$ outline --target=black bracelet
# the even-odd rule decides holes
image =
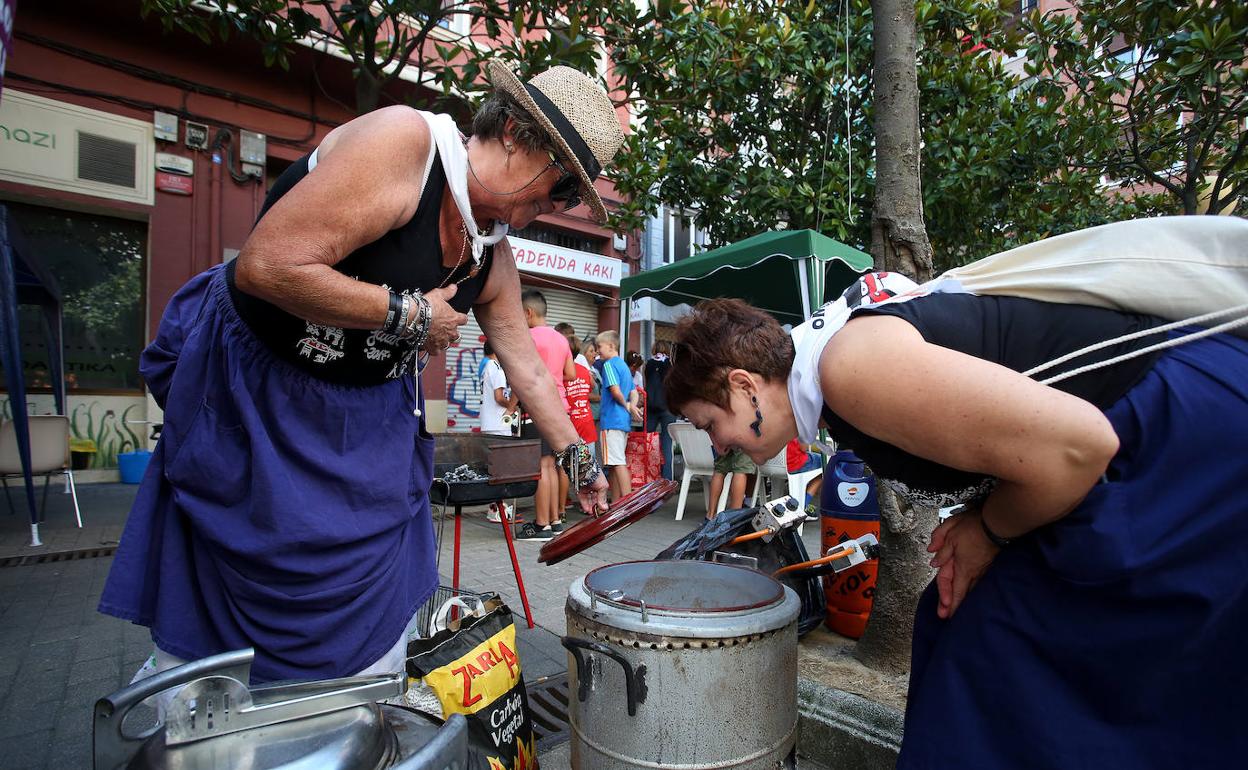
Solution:
[[[388,333],[395,333],[399,325],[399,318],[401,307],[401,300],[399,295],[395,292],[391,290],[388,297],[388,309],[386,317],[381,330]]]
[[[1002,537],[995,533],[989,526],[981,512],[980,518],[981,526],[987,538],[997,547],[1003,549],[1011,544],[1012,539]]]

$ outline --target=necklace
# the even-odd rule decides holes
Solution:
[[[445,287],[452,277],[459,269],[463,264],[465,259],[469,237],[466,223],[461,221],[459,231],[463,239],[459,255],[455,265],[439,285],[439,288]],[[472,268],[462,277],[455,281],[457,285],[473,277],[479,272],[481,265],[475,263]]]

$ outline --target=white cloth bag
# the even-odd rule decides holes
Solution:
[[[921,287],[928,292],[961,291],[975,294],[1012,296],[1059,303],[1089,305],[1158,316],[1173,321],[1183,321],[1215,312],[1248,307],[1248,220],[1226,216],[1169,216],[1119,222],[1065,234],[1015,248],[949,271]],[[1233,333],[1248,338],[1248,326],[1239,326]]]

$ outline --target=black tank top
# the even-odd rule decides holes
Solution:
[[[280,358],[323,380],[350,385],[373,385],[415,370],[417,351],[393,335],[374,330],[345,329],[307,322],[236,288],[233,262],[227,268],[227,279],[233,303],[238,313],[257,337]],[[443,267],[438,218],[447,183],[442,164],[435,159],[415,213],[405,225],[358,249],[335,265],[334,269],[355,279],[400,291],[427,291],[462,279],[471,268],[471,254],[458,269]],[[483,288],[492,264],[493,248],[488,248],[478,274],[461,282],[450,304],[460,312],[468,313]],[[287,168],[270,190],[257,221],[262,218],[277,200],[308,174],[308,155]]]
[[[914,326],[928,343],[945,347],[1022,372],[1089,345],[1162,324],[1161,318],[1084,306],[1047,303],[1022,298],[945,294],[935,294],[899,303],[859,309],[854,315],[888,315],[902,318]],[[987,493],[993,483],[989,477],[944,466],[916,456],[866,434],[825,406],[822,415],[834,439],[859,455],[878,476],[889,481],[912,500],[929,505],[952,505]],[[1055,388],[1087,400],[1103,410],[1118,400],[1147,373],[1160,352],[1154,352],[1052,384]],[[1165,338],[1159,334],[1090,353],[1039,374],[1038,380],[1151,345]]]

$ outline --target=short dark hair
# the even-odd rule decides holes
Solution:
[[[670,356],[671,352],[671,344],[666,340],[656,340],[652,346],[652,356],[655,355],[661,354]]]
[[[570,323],[564,322],[560,322],[553,327],[555,331],[557,331],[566,336],[571,336],[575,335],[574,327]]]
[[[494,351],[488,339],[483,342],[483,355],[487,356],[494,355]]]
[[[527,289],[522,294],[522,305],[543,318],[546,317],[548,308],[546,300],[542,292],[536,289]]]
[[[481,139],[501,139],[508,118],[514,121],[513,139],[525,150],[537,152],[545,151],[556,152],[555,143],[546,130],[512,95],[496,88],[483,102],[475,114],[472,123],[472,134]]]
[[[700,302],[693,312],[680,319],[676,328],[676,343],[672,366],[665,379],[665,393],[671,411],[678,413],[691,401],[700,399],[725,409],[730,406],[727,373],[736,368],[760,374],[766,381],[786,381],[791,370],[794,357],[794,344],[778,321],[770,315],[738,299],[714,299]]]

